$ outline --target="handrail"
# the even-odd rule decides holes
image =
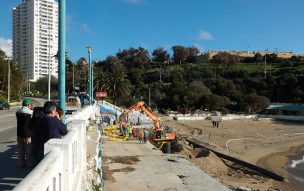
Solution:
[[[68,126],[69,132],[63,139],[51,139],[44,145],[45,155],[44,159],[12,190],[17,191],[30,191],[53,190],[69,191],[70,190],[77,191],[83,190],[85,181],[86,171],[86,128],[89,118],[94,118],[96,113],[95,106],[89,106],[74,114],[68,118]]]

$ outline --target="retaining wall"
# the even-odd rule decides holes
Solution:
[[[266,119],[268,118],[282,120],[295,121],[304,122],[304,116],[294,116],[278,115],[258,115],[259,118],[266,118]]]
[[[76,191],[84,190],[86,173],[86,128],[89,118],[95,118],[96,108],[95,106],[89,106],[72,115],[67,118],[69,133],[61,139],[51,139],[44,145],[45,151],[45,157],[14,189],[14,191],[48,191],[52,190],[65,191]]]

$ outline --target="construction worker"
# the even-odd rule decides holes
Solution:
[[[149,134],[148,129],[147,131],[144,127],[144,143],[146,143],[148,138],[149,138]]]
[[[132,137],[135,138],[137,137],[137,129],[133,127],[132,130]]]
[[[139,142],[142,143],[143,143],[144,139],[144,134],[143,130],[140,130],[139,135]]]

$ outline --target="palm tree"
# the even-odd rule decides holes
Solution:
[[[109,75],[106,73],[102,71],[97,71],[99,72],[95,72],[94,79],[94,90],[97,91],[106,91],[108,89],[109,85]]]
[[[131,84],[129,80],[128,81],[127,76],[124,72],[120,71],[114,71],[111,75],[109,79],[109,91],[111,96],[112,94],[113,98],[114,104],[122,103],[130,98],[131,88]]]

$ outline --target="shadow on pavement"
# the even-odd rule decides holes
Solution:
[[[29,168],[19,168],[17,164],[17,147],[16,142],[14,143],[10,143],[6,145],[6,147],[5,151],[1,152],[0,153],[0,190],[3,191],[7,190],[11,190],[32,170]]]

